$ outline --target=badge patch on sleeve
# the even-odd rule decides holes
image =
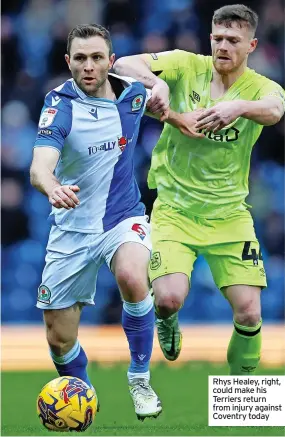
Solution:
[[[39,122],[39,127],[41,128],[45,128],[51,125],[53,122],[58,111],[57,109],[51,108],[46,108],[42,113]]]
[[[46,304],[50,304],[51,294],[51,293],[48,287],[44,285],[40,285],[38,289],[38,295],[37,299],[38,301]]]

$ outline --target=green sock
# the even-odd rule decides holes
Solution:
[[[230,368],[230,375],[254,375],[260,359],[261,343],[261,331],[262,320],[255,326],[251,327],[243,326],[234,321],[234,330],[229,345],[227,353],[227,358]]]

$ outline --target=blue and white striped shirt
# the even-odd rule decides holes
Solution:
[[[134,153],[139,131],[140,123],[148,97],[148,92],[142,84],[133,79],[112,74],[116,78],[122,81],[124,90],[118,99],[114,101],[87,96],[77,85],[72,78],[47,94],[39,123],[39,129],[34,147],[41,147],[45,146],[56,148],[61,154],[54,174],[62,185],[77,185],[81,188],[78,196],[80,200],[80,206],[70,210],[53,208],[49,220],[63,230],[76,231],[86,233],[101,233],[109,230],[128,217],[144,215],[145,207],[140,201],[140,192],[134,176]]]

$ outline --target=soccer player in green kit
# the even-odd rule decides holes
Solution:
[[[266,277],[259,243],[256,237],[252,218],[245,200],[248,194],[248,181],[251,151],[263,128],[277,123],[284,114],[285,97],[283,89],[276,83],[247,67],[248,55],[256,49],[257,40],[254,36],[258,21],[258,15],[245,5],[230,5],[218,9],[213,15],[211,39],[212,56],[204,56],[178,50],[154,54],[145,54],[121,58],[115,64],[116,73],[134,77],[152,90],[152,98],[149,103],[149,109],[156,114],[164,112],[161,121],[166,120],[162,134],[154,150],[148,180],[149,188],[157,188],[158,194],[151,217],[153,250],[149,270],[150,279],[155,296],[158,334],[161,349],[168,360],[176,360],[181,350],[182,338],[178,322],[178,313],[188,293],[192,267],[198,255],[202,254],[209,264],[215,282],[233,309],[234,327],[227,354],[231,375],[254,374],[260,359],[262,325],[260,295],[261,289],[266,286]]]

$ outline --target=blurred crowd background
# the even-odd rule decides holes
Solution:
[[[157,52],[178,48],[206,55],[210,54],[209,33],[213,11],[223,5],[237,3],[230,0],[70,0],[10,0],[2,3],[2,88],[2,263],[2,323],[33,323],[42,321],[41,311],[35,308],[38,286],[40,282],[49,230],[47,219],[50,207],[46,198],[30,186],[29,170],[39,117],[45,94],[69,78],[69,72],[64,60],[67,33],[77,24],[94,22],[104,25],[110,30],[117,59],[122,56],[145,52]],[[284,118],[278,125],[265,129],[253,151],[250,181],[251,193],[247,201],[252,205],[257,234],[262,246],[268,280],[268,289],[262,293],[264,321],[281,322],[284,314]],[[254,0],[243,2],[259,12],[260,20],[257,35],[259,39],[258,49],[250,57],[249,66],[258,72],[278,82],[284,87],[284,0]],[[191,292],[180,314],[183,323],[230,322],[232,317],[230,308],[215,286],[209,269],[203,258],[198,258],[193,275]],[[86,308],[81,319],[86,323],[120,323],[121,303],[119,293],[112,275],[104,265],[98,279],[95,308]],[[136,172],[143,199],[150,214],[156,193],[147,189],[146,180],[152,150],[160,134],[162,126],[159,122],[144,117],[135,157]]]

